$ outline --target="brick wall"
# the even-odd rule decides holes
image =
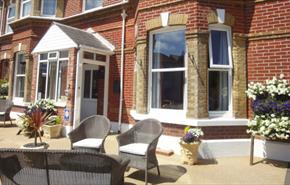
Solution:
[[[263,82],[267,79],[284,74],[286,79],[290,82],[290,53],[289,49],[290,43],[290,1],[286,0],[277,0],[275,1],[267,1],[250,5],[247,6],[248,22],[247,27],[249,35],[247,53],[248,81]],[[250,118],[252,115],[251,109],[248,102],[248,107]]]

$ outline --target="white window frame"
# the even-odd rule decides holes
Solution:
[[[56,4],[55,2],[55,8],[54,6],[55,10],[55,14],[51,15],[45,14],[43,13],[44,7],[44,1],[46,0],[42,0],[41,3],[41,16],[46,17],[55,17],[56,16],[57,4],[57,0],[55,0]]]
[[[16,94],[16,84],[17,84],[16,82],[18,77],[24,77],[24,95],[25,93],[25,84],[26,72],[26,68],[24,74],[17,74],[18,69],[19,57],[20,54],[23,54],[24,56],[25,63],[26,63],[25,56],[25,54],[20,52],[19,52],[17,53],[16,54],[15,60],[16,59],[14,70],[15,68],[14,73],[14,78],[13,93],[13,100],[18,103],[19,103],[23,102],[24,98],[24,96],[22,97],[16,96],[17,92]]]
[[[53,99],[52,100],[56,102],[62,102],[60,98],[59,99],[58,94],[59,80],[58,82],[59,76],[59,65],[61,61],[65,61],[69,62],[69,57],[63,58],[59,58],[58,56],[60,56],[58,53],[62,51],[56,51],[52,52],[46,52],[47,54],[47,59],[41,60],[40,57],[41,54],[45,54],[46,53],[42,53],[38,54],[38,63],[37,74],[37,78],[36,93],[35,100],[38,100],[38,95],[39,77],[39,73],[40,65],[41,63],[45,63],[47,64],[46,73],[46,77],[45,92],[44,99],[48,99],[47,95],[48,87],[48,79],[49,69],[50,63],[55,62],[56,62],[57,66],[56,71],[56,77],[55,82],[56,86],[55,91],[55,98]],[[49,54],[51,53],[57,53],[57,55],[56,59],[55,57],[51,58],[49,58]]]
[[[232,100],[233,96],[232,95],[232,77],[233,79],[232,72],[232,40],[231,27],[224,25],[218,24],[214,24],[216,25],[210,25],[209,27],[209,31],[215,30],[220,31],[226,31],[227,33],[228,47],[229,61],[229,65],[217,65],[213,64],[212,45],[211,39],[211,35],[209,35],[209,52],[210,64],[208,70],[208,76],[211,71],[224,71],[228,72],[228,92],[229,96],[228,99],[229,103],[227,111],[210,111],[209,108],[209,100],[208,102],[208,107],[209,117],[211,118],[215,118],[219,117],[224,118],[231,118],[233,117]],[[208,90],[209,88],[209,82],[208,84]],[[209,99],[209,93],[207,97]]]
[[[24,4],[29,3],[31,3],[31,10],[32,12],[32,0],[21,0],[21,4],[20,17],[23,18],[30,16],[31,12],[29,14],[24,16],[23,15],[23,10]]]
[[[187,57],[187,52],[188,54],[186,42],[185,45],[185,52],[184,63],[184,67],[167,69],[168,68],[158,69],[152,69],[153,57],[153,36],[154,34],[171,32],[178,31],[185,31],[185,27],[183,26],[176,26],[172,27],[168,27],[153,31],[150,32],[149,39],[149,60],[148,79],[149,77],[148,84],[148,107],[149,113],[152,114],[167,115],[165,114],[171,113],[175,114],[177,117],[181,117],[181,118],[185,117],[186,112],[187,108]],[[152,91],[152,72],[172,72],[184,71],[184,80],[183,109],[170,109],[152,108]]]
[[[102,1],[101,5],[93,8],[91,9],[87,9],[86,11],[86,1],[88,0],[83,0],[83,12],[90,11],[91,11],[102,8],[103,6],[103,0],[99,0]]]
[[[219,24],[209,25],[209,34],[210,32],[209,39],[209,50],[210,68],[232,68],[232,40],[231,27],[224,25]],[[212,52],[213,54],[212,47],[212,42],[211,35],[211,31],[225,31],[227,33],[228,49],[229,59],[229,63],[228,65],[224,65],[214,64],[213,61],[213,57]]]
[[[10,26],[9,25],[11,22],[15,20],[16,8],[15,4],[10,4],[7,8],[7,14],[6,18],[7,16],[6,25],[5,31],[6,35],[8,33],[13,33],[12,28],[11,31],[8,30]],[[8,15],[9,17],[10,9],[11,9],[14,8],[15,9],[15,13],[14,16],[9,18]]]

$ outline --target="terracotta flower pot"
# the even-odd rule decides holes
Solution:
[[[197,163],[198,159],[198,150],[200,143],[201,142],[195,143],[185,143],[185,142],[181,140],[179,143],[181,147],[181,159],[183,164],[193,165]]]

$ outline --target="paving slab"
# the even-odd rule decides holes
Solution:
[[[290,166],[288,163],[255,158],[255,165],[251,166],[249,164],[249,157],[235,157],[221,158],[209,160],[200,160],[197,165],[191,166],[181,164],[179,155],[166,156],[158,155],[157,154],[160,165],[161,176],[158,176],[156,169],[149,170],[149,184],[160,184],[164,185],[168,184],[187,185],[210,185],[214,184],[221,185],[227,184],[240,185],[290,185]],[[29,139],[22,135],[16,135],[18,128],[14,125],[5,127],[4,128],[0,121],[0,148],[18,148],[22,145],[33,141],[33,138]],[[144,172],[132,168],[127,172],[125,174],[125,185],[135,185],[144,184]],[[49,144],[49,149],[70,149],[70,142],[68,138],[62,137],[64,138],[50,139],[43,138],[43,141]],[[116,135],[111,135],[106,139],[105,146],[106,152],[110,154],[117,154],[117,147]]]

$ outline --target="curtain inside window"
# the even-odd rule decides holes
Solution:
[[[62,97],[65,97],[65,92],[67,88],[67,73],[68,61],[66,60],[63,61],[61,61],[59,62],[59,66],[58,83],[58,87],[57,92],[58,90],[57,99],[60,100],[65,99]]]
[[[57,63],[56,61],[54,62],[50,62],[49,65],[48,77],[47,96],[48,99],[55,99],[55,95],[56,83],[56,73]]]
[[[47,68],[47,63],[45,62],[46,63],[41,63],[39,64],[39,68],[38,85],[38,90],[37,99],[45,99],[45,92],[46,84]]]
[[[228,44],[227,33],[226,31],[222,31],[212,30],[211,33],[212,48],[212,52],[213,64],[216,65],[229,65],[229,61]]]
[[[43,0],[43,15],[55,15],[56,7],[56,0]]]

